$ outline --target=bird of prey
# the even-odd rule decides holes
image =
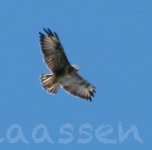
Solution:
[[[42,74],[40,78],[41,83],[43,87],[47,92],[52,94],[56,94],[59,88],[60,87],[61,87],[71,95],[79,97],[83,99],[92,101],[92,97],[94,97],[95,90],[95,86],[94,86],[87,81],[78,74],[78,69],[75,65],[71,65],[66,55],[63,47],[58,36],[55,32],[53,32],[48,28],[44,28],[44,33],[39,32],[40,36],[40,41],[41,49],[44,61],[47,65],[50,70],[51,70],[52,74]]]

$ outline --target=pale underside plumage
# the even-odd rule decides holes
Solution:
[[[67,75],[65,78],[65,79],[62,83],[63,88],[69,92],[69,93],[75,95],[73,96],[78,96],[80,97],[89,100],[87,99],[91,100],[91,96],[93,96],[94,98],[95,87],[93,86],[89,83],[87,82],[89,81],[84,80],[81,76],[76,73],[76,74],[71,75]]]
[[[60,41],[59,38],[55,32],[53,34],[52,31],[49,29],[44,29],[44,30],[46,34],[44,34],[40,33],[40,41],[43,57],[45,62],[51,70],[53,72],[52,76],[51,74],[47,75],[42,75],[41,77],[41,81],[42,85],[46,91],[47,90],[50,93],[56,94],[60,86],[61,86],[69,93],[73,95],[87,100],[92,100],[92,95],[94,98],[95,88],[95,87],[88,82],[88,81],[84,79],[78,74],[76,69],[72,67],[67,58],[64,51],[63,46],[62,46]]]

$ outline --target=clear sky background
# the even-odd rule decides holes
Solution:
[[[90,150],[94,149],[113,150],[121,149],[126,150],[130,149],[147,150],[152,149],[152,122],[150,118],[152,111],[151,107],[152,105],[152,0],[57,0],[45,0],[41,1],[35,0],[0,0],[0,66],[1,70],[0,77],[0,149],[6,150],[14,150],[18,149],[23,150],[34,150],[65,149],[69,150],[74,149],[85,149]],[[67,94],[62,89],[54,96],[48,94],[40,87],[39,78],[41,73],[49,73],[41,58],[38,32],[42,31],[43,27],[47,27],[57,32],[65,49],[67,55],[71,63],[78,65],[80,69],[79,73],[97,87],[97,92],[92,102],[83,101]],[[44,133],[42,126],[46,128],[50,137],[54,142],[54,144],[49,143],[47,140],[37,143]],[[22,139],[11,144],[19,135],[21,138],[21,131],[23,135]],[[63,141],[69,140],[68,144],[58,143],[62,137]],[[82,142],[89,140],[87,144],[78,143],[78,139]],[[60,127],[65,127],[62,133]],[[79,132],[82,127],[83,133]],[[25,138],[28,143],[25,143]],[[127,137],[127,130],[129,135]]]

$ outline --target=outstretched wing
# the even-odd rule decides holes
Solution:
[[[68,74],[65,78],[63,82],[62,83],[63,88],[68,92],[73,95],[76,96],[83,98],[87,100],[90,100],[91,102],[92,95],[94,98],[94,93],[96,92],[95,89],[96,88],[87,81],[83,79],[80,75],[76,74],[70,75]]]
[[[45,62],[52,71],[54,73],[59,74],[57,73],[62,73],[67,65],[71,65],[70,64],[66,56],[63,48],[59,39],[59,38],[55,32],[54,33],[48,28],[43,30],[47,34],[39,33],[40,35],[40,41],[42,53],[43,53],[44,59]]]

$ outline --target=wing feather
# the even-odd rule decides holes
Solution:
[[[43,54],[44,60],[45,62],[52,71],[54,73],[58,73],[64,71],[65,67],[70,64],[68,60],[64,51],[63,46],[62,46],[60,41],[59,38],[55,32],[53,33],[49,28],[45,29],[44,27],[43,31],[44,29],[45,34],[41,33],[40,31],[39,35],[40,33],[40,39],[41,49]]]
[[[94,98],[94,93],[96,92],[95,89],[95,87],[88,82],[89,81],[83,79],[80,75],[76,74],[72,74],[74,75],[67,75],[62,83],[63,88],[68,92],[73,95],[76,96],[77,96],[84,99],[89,100],[91,101],[92,99],[93,96]]]

